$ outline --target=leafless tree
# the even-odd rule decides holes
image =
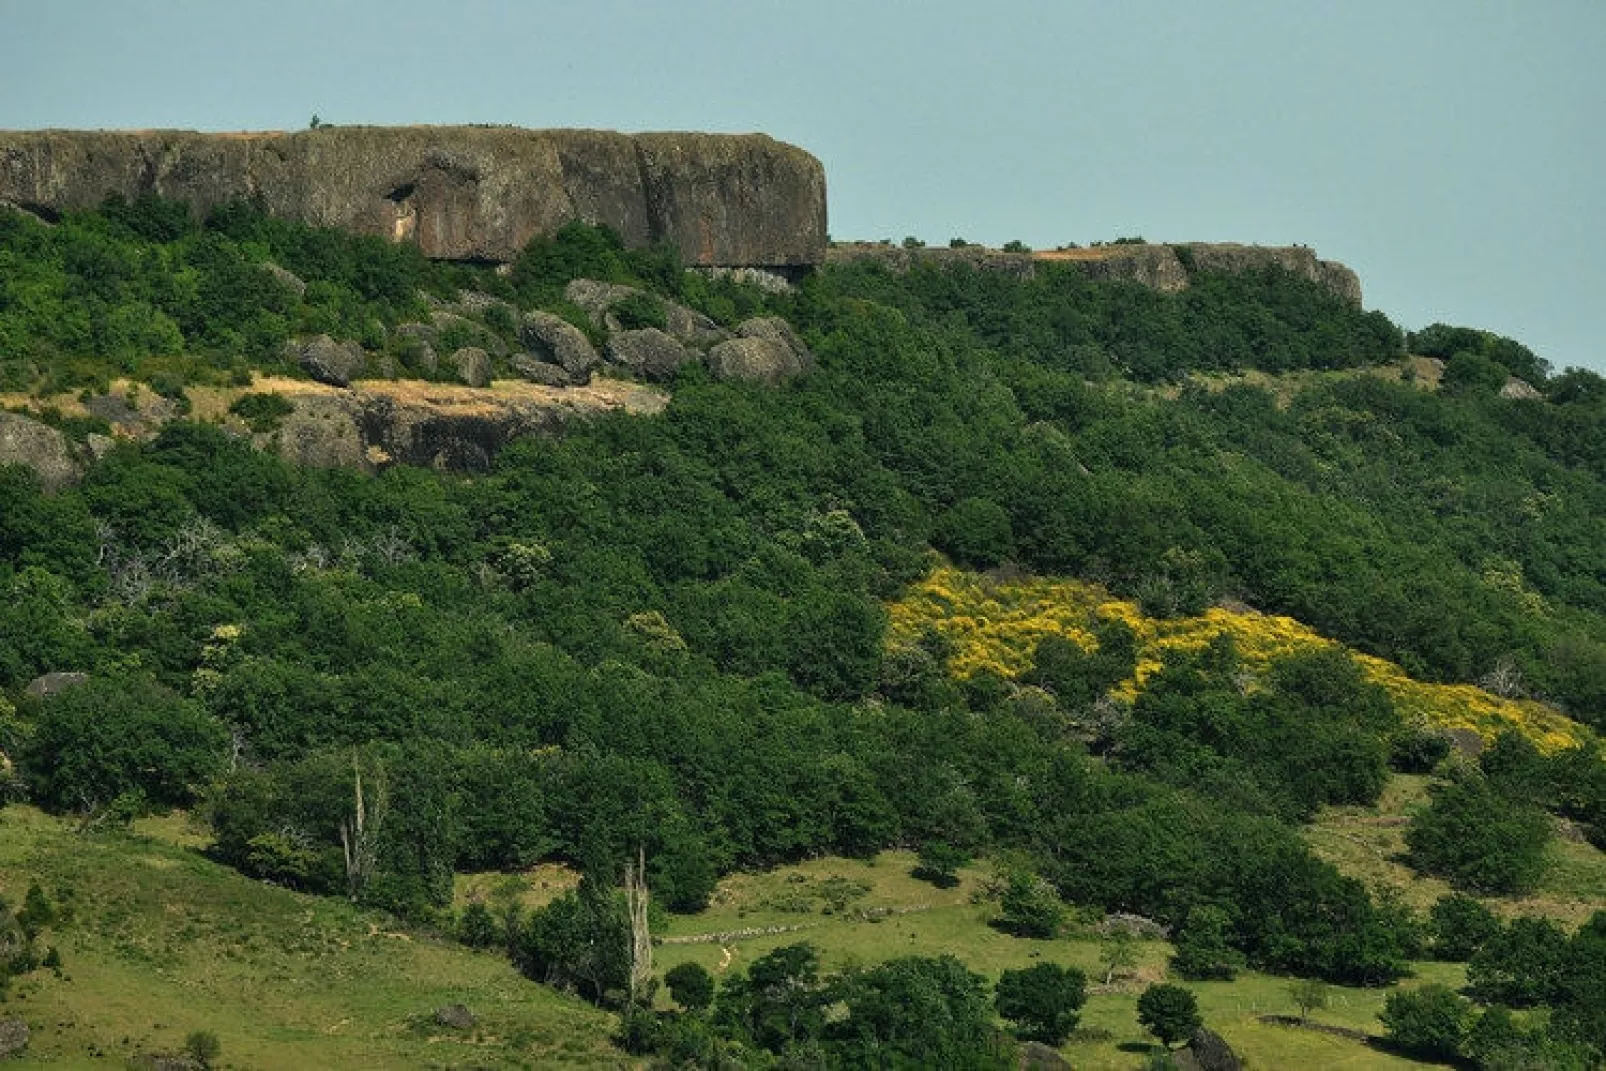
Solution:
[[[1525,697],[1526,693],[1521,671],[1512,658],[1508,655],[1499,657],[1492,669],[1478,680],[1479,686],[1492,694],[1509,699]]]
[[[387,798],[383,766],[377,764],[370,801],[365,795],[359,753],[353,750],[354,804],[352,813],[341,820],[340,829],[349,897],[356,901],[372,874],[376,861],[379,836],[387,810]]]
[[[631,953],[630,994],[632,1002],[643,1002],[650,999],[653,978],[652,949],[648,918],[649,894],[646,881],[644,847],[638,847],[638,855],[635,864],[626,863],[624,883],[631,930]]]

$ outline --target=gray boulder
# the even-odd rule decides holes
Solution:
[[[664,330],[678,341],[702,349],[729,336],[714,321],[699,312],[628,285],[612,284],[577,278],[569,283],[564,294],[566,300],[584,310],[594,326],[614,334],[624,329],[624,325],[612,310],[619,303],[630,297],[648,297],[663,308],[665,320]]]
[[[1201,1028],[1190,1040],[1188,1045],[1172,1054],[1173,1061],[1181,1071],[1243,1071],[1243,1062],[1226,1041],[1218,1034],[1206,1028]]]
[[[0,1060],[21,1053],[29,1046],[30,1032],[26,1023],[20,1018],[0,1018]]]
[[[1534,400],[1543,398],[1543,394],[1523,379],[1510,376],[1499,392],[1501,398],[1510,399]]]
[[[609,323],[608,311],[613,305],[629,296],[643,292],[631,286],[605,283],[586,279],[574,279],[564,289],[564,299],[586,312],[594,327],[617,331],[620,326],[616,320]]]
[[[429,324],[410,323],[398,326],[395,333],[402,341],[399,351],[405,365],[413,371],[425,376],[433,376],[440,365],[434,345],[435,331]]]
[[[805,368],[812,367],[813,355],[788,322],[783,318],[776,316],[751,318],[738,325],[736,331],[737,337],[762,339],[784,345],[792,351]]]
[[[297,275],[273,262],[265,262],[262,267],[282,285],[299,299],[303,297],[308,285]]]
[[[1022,1045],[1020,1052],[1020,1067],[1025,1071],[1058,1071],[1071,1068],[1071,1064],[1055,1049],[1039,1042],[1031,1041]]]
[[[53,492],[75,483],[80,475],[80,469],[69,448],[68,441],[61,432],[42,423],[20,415],[0,411],[0,464],[21,464],[37,473],[41,486],[47,491]]]
[[[530,382],[550,387],[567,387],[573,383],[568,373],[560,366],[540,360],[528,355],[517,355],[509,360],[510,366],[524,379]]]
[[[434,1019],[437,1024],[460,1030],[472,1029],[477,1023],[477,1017],[464,1005],[459,1003],[441,1007],[434,1013]]]
[[[704,314],[673,302],[665,302],[666,326],[668,333],[685,343],[700,348],[705,348],[730,337],[729,333]]]
[[[461,348],[454,352],[451,359],[460,379],[466,384],[472,387],[487,387],[491,381],[491,359],[484,349],[470,346]]]
[[[709,369],[716,378],[723,380],[742,380],[774,385],[802,372],[805,368],[792,350],[784,344],[760,338],[734,338],[717,344],[710,349],[707,358]]]
[[[693,354],[668,334],[654,327],[620,332],[610,338],[605,348],[605,357],[611,363],[619,365],[646,379],[663,380],[671,378],[680,366],[693,359]]]
[[[336,342],[327,335],[317,335],[302,344],[300,354],[300,365],[316,381],[340,387],[346,387],[363,372],[365,357],[360,346],[353,342]]]
[[[559,316],[534,310],[523,317],[520,330],[520,339],[533,357],[540,361],[560,366],[573,381],[582,383],[588,380],[592,370],[600,363],[600,358],[584,332]]]
[[[30,681],[25,690],[28,694],[37,698],[49,698],[86,683],[90,677],[84,672],[50,672],[37,677]]]
[[[517,315],[517,309],[508,301],[480,291],[461,289],[454,309],[470,313],[481,313],[490,308],[500,308],[513,315]]]
[[[420,341],[409,355],[409,363],[413,369],[425,376],[432,376],[439,370],[439,359],[433,346],[428,342]]]

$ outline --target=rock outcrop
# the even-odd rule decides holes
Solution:
[[[535,360],[559,366],[573,381],[582,383],[588,380],[592,371],[601,361],[589,339],[581,330],[560,317],[547,312],[533,311],[525,314],[520,326],[520,340]]]
[[[209,134],[183,131],[58,131],[0,132],[0,199],[45,214],[97,205],[109,193],[133,198],[149,193],[189,202],[199,213],[237,198],[255,199],[276,216],[413,243],[431,258],[509,262],[530,239],[577,220],[609,225],[633,248],[664,241],[675,247],[688,266],[765,268],[784,274],[822,262],[826,243],[825,182],[820,162],[802,150],[765,136],[518,129],[509,127],[328,127],[292,133]]]
[[[56,491],[77,481],[82,472],[70,449],[67,438],[59,431],[37,420],[0,410],[0,465],[19,464],[34,470],[45,491]]]
[[[281,381],[270,388],[290,400],[295,410],[283,418],[277,431],[252,436],[257,445],[297,464],[376,471],[398,462],[455,471],[484,471],[508,443],[522,436],[559,434],[570,424],[613,409],[646,414],[661,411],[668,399],[662,392],[642,385],[603,380],[589,386],[556,388],[512,381],[498,382],[492,390],[445,384],[366,382],[346,390],[294,381]]]
[[[1021,1046],[1019,1065],[1022,1071],[1060,1071],[1073,1067],[1054,1047],[1030,1040]]]
[[[23,1053],[27,1049],[30,1038],[30,1031],[25,1021],[19,1018],[0,1019],[0,1060]]]
[[[451,359],[461,381],[471,387],[487,387],[491,381],[492,367],[490,358],[483,348],[476,347],[463,347],[454,352]]]
[[[1510,376],[1499,392],[1499,397],[1507,399],[1534,400],[1542,399],[1545,395],[1523,379]]]
[[[660,381],[670,379],[681,366],[694,359],[694,354],[669,334],[656,328],[619,331],[610,337],[605,348],[606,359],[611,363],[619,365],[644,379]]]
[[[832,245],[827,252],[826,263],[850,263],[864,261],[878,263],[895,272],[907,271],[917,264],[930,264],[940,267],[963,265],[983,270],[1006,273],[1019,278],[1031,278],[1035,273],[1035,264],[1032,254],[1008,252],[977,245],[954,247],[922,247],[910,248],[883,243],[861,242],[840,242]]]
[[[1243,1071],[1243,1062],[1223,1037],[1207,1028],[1201,1027],[1194,1035],[1187,1045],[1172,1054],[1172,1059],[1179,1071]]]
[[[1312,249],[1302,246],[1274,247],[1225,243],[1157,244],[1121,244],[1037,252],[1009,252],[977,246],[908,249],[880,243],[845,243],[832,246],[827,254],[827,263],[876,262],[894,271],[906,271],[915,264],[966,265],[982,270],[1004,272],[1019,278],[1033,278],[1041,264],[1074,263],[1093,278],[1134,282],[1167,293],[1188,288],[1191,270],[1228,274],[1253,271],[1274,265],[1317,284],[1353,305],[1362,305],[1362,288],[1357,274],[1339,262],[1319,260]]]
[[[1358,307],[1362,302],[1362,288],[1357,274],[1340,262],[1319,260],[1312,249],[1304,246],[1272,247],[1226,243],[1202,243],[1183,247],[1193,259],[1197,270],[1224,273],[1235,273],[1256,270],[1273,265],[1318,284]]]
[[[706,360],[711,373],[717,379],[747,380],[772,386],[810,371],[814,363],[813,355],[787,321],[778,316],[752,318],[737,325],[735,337],[716,343],[708,350]]]
[[[661,311],[663,330],[680,342],[698,348],[704,348],[729,337],[712,319],[690,308],[627,285],[604,283],[586,279],[575,279],[568,284],[564,293],[565,300],[584,310],[593,326],[614,334],[626,328],[648,325],[627,323],[623,318],[624,303],[634,300]]]
[[[36,698],[46,699],[80,686],[88,682],[89,678],[87,673],[75,671],[57,671],[43,674],[31,680],[25,688],[25,693]]]
[[[360,346],[352,342],[337,342],[327,335],[317,335],[302,343],[299,350],[299,364],[315,381],[339,387],[348,386],[352,380],[360,376],[365,366],[365,355]]]
[[[510,359],[509,364],[513,371],[526,381],[550,387],[564,387],[572,385],[576,382],[562,366],[538,359],[528,354],[519,354]]]

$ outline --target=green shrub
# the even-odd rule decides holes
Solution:
[[[1064,918],[1064,905],[1054,887],[1042,877],[1028,871],[1017,870],[1008,875],[1000,901],[1000,914],[997,920],[998,927],[1017,936],[1042,939],[1054,938]]]
[[[1171,984],[1159,983],[1151,985],[1140,995],[1137,1006],[1139,1022],[1168,1049],[1188,1040],[1203,1026],[1195,994],[1187,988]]]
[[[489,947],[497,943],[498,935],[495,922],[484,903],[476,901],[467,905],[464,909],[458,925],[458,937],[461,942],[472,947],[480,948]]]
[[[689,1011],[702,1011],[712,1003],[715,989],[714,979],[707,969],[696,963],[688,962],[677,965],[665,973],[664,981],[676,1003]]]
[[[275,393],[253,392],[241,396],[231,404],[229,411],[247,422],[253,432],[264,433],[278,430],[283,418],[294,411],[294,405],[283,396]]]
[[[1009,558],[1014,552],[1014,536],[1009,515],[997,502],[986,498],[966,498],[957,503],[938,519],[933,536],[933,543],[959,563],[984,567],[995,565]]]
[[[185,1039],[184,1051],[204,1068],[209,1068],[221,1053],[221,1042],[214,1032],[203,1030],[191,1032]]]
[[[83,684],[40,702],[34,715],[35,730],[24,750],[21,763],[37,800],[55,810],[94,809],[135,792],[160,805],[186,805],[219,769],[224,755],[225,729],[196,702],[181,698],[145,675],[95,676]]]
[[[1420,1059],[1449,1062],[1456,1060],[1471,1021],[1472,1005],[1446,985],[1430,984],[1415,989],[1397,990],[1389,995],[1380,1017],[1385,1027],[1385,1036],[1391,1044],[1404,1054]]]
[[[1436,787],[1428,807],[1413,817],[1406,836],[1413,866],[1446,879],[1459,889],[1499,895],[1529,892],[1536,888],[1546,868],[1545,852],[1552,835],[1551,824],[1544,812],[1501,795],[1482,776],[1470,775],[1459,781]]]
[[[1077,968],[1045,963],[1021,970],[1004,970],[995,989],[995,1006],[1001,1016],[1016,1023],[1022,1037],[1056,1047],[1062,1044],[1076,1027],[1080,1010],[1086,999],[1086,977]]]
[[[610,306],[609,310],[624,329],[656,328],[663,331],[667,326],[667,313],[663,302],[652,295],[642,292],[636,292],[629,295]]]
[[[1436,958],[1451,962],[1464,962],[1470,959],[1501,931],[1500,919],[1479,901],[1460,893],[1450,893],[1437,900],[1430,911],[1430,923],[1433,935],[1433,950]]]

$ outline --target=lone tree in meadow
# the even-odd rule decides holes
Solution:
[[[1138,1002],[1138,1016],[1140,1023],[1168,1049],[1191,1038],[1204,1025],[1192,990],[1172,984],[1158,983],[1150,986],[1140,995]]]
[[[969,855],[964,850],[942,841],[929,841],[921,846],[913,876],[930,882],[940,888],[953,888],[959,884],[958,870],[969,861]]]
[[[1043,962],[1027,969],[1003,971],[995,990],[995,1006],[1001,1016],[1015,1023],[1022,1038],[1058,1047],[1076,1027],[1080,1010],[1086,999],[1086,977],[1080,970]]]
[[[686,1010],[696,1012],[706,1009],[712,1002],[715,992],[715,982],[709,970],[694,962],[686,962],[671,968],[663,978],[673,999]]]
[[[1323,1009],[1328,1005],[1328,986],[1318,979],[1298,979],[1291,983],[1288,989],[1289,994],[1299,1009],[1299,1018],[1302,1023],[1307,1021],[1311,1011]]]
[[[1136,937],[1129,931],[1121,927],[1108,933],[1100,948],[1100,959],[1106,968],[1103,985],[1109,986],[1117,975],[1136,965],[1137,959]]]
[[[1053,885],[1043,878],[1029,871],[1015,871],[1009,875],[1000,903],[1001,914],[995,924],[1000,928],[1021,938],[1052,939],[1058,931],[1064,916],[1064,905]]]

